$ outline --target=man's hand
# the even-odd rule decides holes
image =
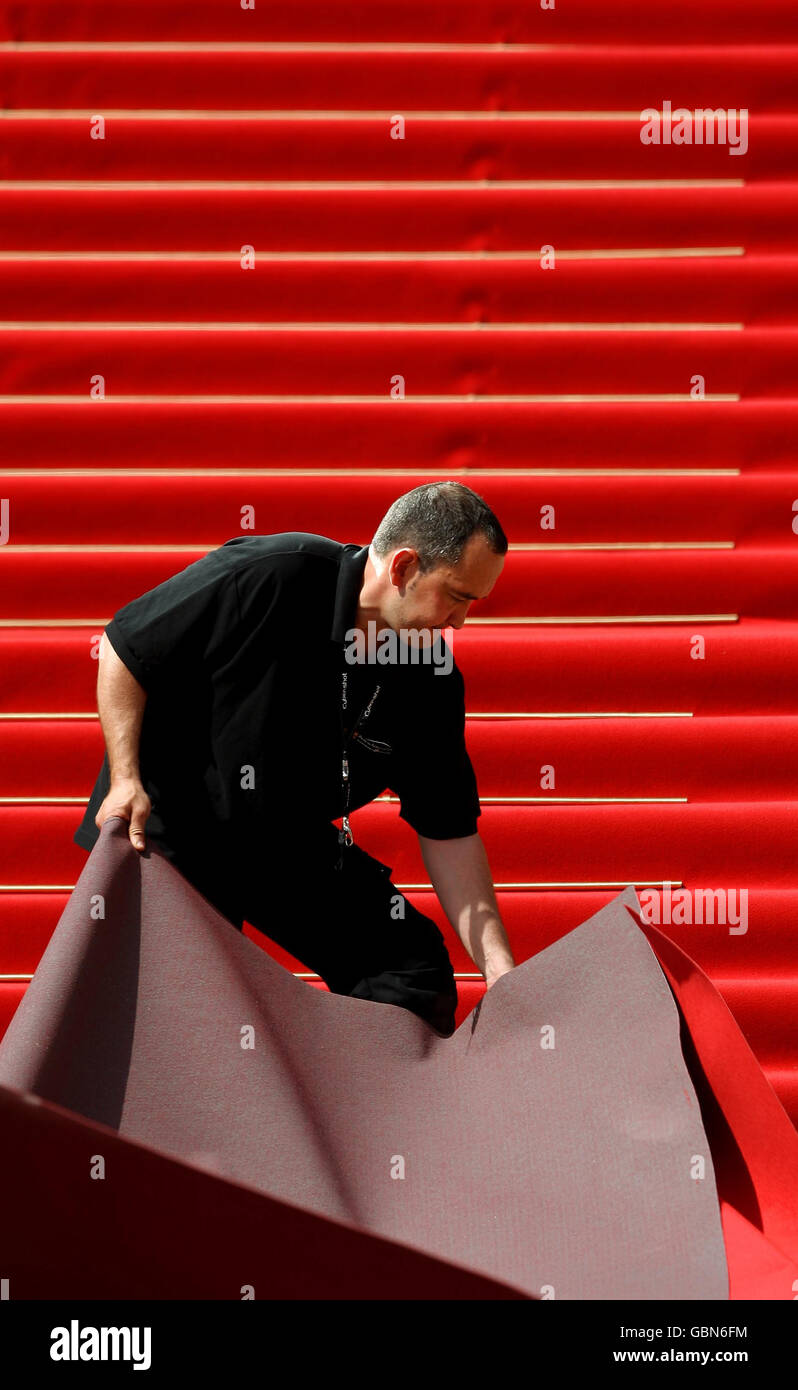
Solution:
[[[500,978],[505,974],[510,972],[515,966],[508,965],[503,968],[498,969],[492,972],[486,972],[485,977],[487,990]]]
[[[151,800],[140,781],[133,778],[118,778],[112,780],[106,797],[102,803],[95,818],[96,827],[101,828],[105,820],[117,816],[129,821],[129,838],[136,849],[141,850],[145,848],[145,825],[152,808]]]

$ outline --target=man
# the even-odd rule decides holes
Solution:
[[[332,991],[407,1007],[447,1036],[453,1032],[457,996],[451,962],[439,927],[399,893],[390,881],[391,869],[355,845],[348,815],[388,788],[400,797],[400,816],[416,830],[424,863],[442,908],[490,986],[515,964],[501,920],[477,820],[481,813],[473,768],[465,746],[464,685],[439,629],[462,627],[470,604],[489,595],[503,567],[508,540],[485,501],[462,484],[450,481],[423,485],[395,500],[366,548],[307,533],[235,537],[118,611],[104,631],[96,697],[107,753],[75,842],[90,850],[107,817],[127,819],[131,843],[142,852],[151,840],[237,929],[245,919],[318,973]]]

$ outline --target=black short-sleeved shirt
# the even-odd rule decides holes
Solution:
[[[349,740],[350,812],[388,790],[400,798],[400,816],[424,837],[443,839],[474,835],[480,810],[475,774],[465,744],[464,683],[456,664],[445,674],[432,663],[353,664],[347,656],[368,549],[310,533],[290,532],[271,535],[237,536],[118,610],[105,630],[110,644],[147,693],[140,744],[140,773],[153,805],[146,832],[166,838],[211,843],[207,831],[222,826],[239,845],[255,853],[270,846],[280,854],[316,846],[329,855],[331,821],[343,815],[341,718],[349,731],[379,683],[380,689],[356,737]],[[90,850],[100,833],[93,821],[109,787],[107,754],[74,841]],[[347,711],[341,715],[341,673],[347,671]],[[439,664],[446,648],[441,636],[436,651]],[[391,751],[368,747],[361,736]]]

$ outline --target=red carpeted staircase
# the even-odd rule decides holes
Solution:
[[[14,1012],[86,859],[72,839],[103,754],[95,700],[98,636],[118,607],[240,531],[311,530],[364,545],[393,498],[426,479],[460,478],[495,508],[512,543],[501,581],[454,639],[467,687],[468,737],[483,802],[481,828],[516,960],[523,960],[578,924],[630,882],[665,914],[661,926],[715,981],[792,1120],[798,1124],[797,954],[798,626],[798,373],[798,12],[792,0],[676,0],[658,7],[576,0],[549,11],[528,3],[273,4],[19,1],[0,10],[0,436],[2,440],[0,592],[0,1031]],[[390,796],[355,814],[357,839],[395,867],[394,880],[443,926],[459,981],[461,1020],[485,987],[432,897],[415,839]],[[664,104],[749,112],[746,154],[722,144],[642,144],[640,111]],[[716,890],[714,919],[695,920],[704,890]],[[272,947],[281,963],[306,974],[303,964]]]

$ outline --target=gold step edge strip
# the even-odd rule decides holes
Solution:
[[[324,108],[320,107],[280,108],[123,107],[114,109],[103,105],[102,114],[106,120],[129,121],[222,121],[283,122],[287,120],[311,123],[334,120],[344,123],[393,120],[396,116],[395,108]],[[640,110],[593,110],[517,108],[498,110],[472,106],[460,108],[403,108],[404,121],[456,121],[469,124],[483,121],[500,124],[516,122],[632,122],[639,128]],[[95,118],[97,107],[8,107],[0,112],[0,120],[86,121]],[[796,113],[762,111],[746,117],[749,123],[785,122],[796,123]]]
[[[632,883],[628,880],[598,881],[557,881],[494,883],[495,890],[517,891],[536,890],[546,891],[553,890],[603,891],[630,886],[637,888],[664,888],[668,884],[671,888],[683,886],[682,881],[676,878],[667,880],[636,880]],[[77,884],[0,884],[0,893],[21,892],[73,892]],[[402,891],[434,891],[431,883],[398,883],[393,886]]]
[[[513,54],[519,51],[567,50],[572,46],[565,44],[508,43],[503,41],[470,43],[465,41],[403,41],[395,43],[378,40],[348,41],[295,40],[291,41],[263,40],[243,43],[239,40],[141,40],[81,39],[77,40],[11,40],[0,42],[0,50],[12,53],[41,52],[79,52],[91,56],[103,51],[128,52],[134,51],[147,52],[204,53],[211,56],[219,52],[238,52],[244,54],[251,51],[290,52],[395,52],[443,52],[460,51],[471,54],[498,53]]]
[[[718,623],[739,622],[739,614],[684,614],[678,615],[656,614],[654,615],[605,615],[541,617],[470,617],[465,620],[465,625],[517,625],[521,624],[538,625],[579,625],[685,623],[709,622]]]
[[[687,623],[707,622],[720,623],[735,623],[739,621],[739,614],[682,614],[678,615],[623,615],[526,617],[467,618],[464,626],[489,625],[498,627],[524,624],[569,626],[582,625]],[[39,627],[68,628],[85,627],[89,628],[104,627],[111,622],[111,618],[81,618],[69,619],[47,618],[0,618],[0,628],[18,628],[27,629]]]
[[[446,53],[455,51],[480,56],[487,54],[516,55],[520,53],[557,52],[567,55],[575,49],[608,50],[625,52],[630,49],[636,54],[647,47],[646,42],[596,44],[585,41],[540,43],[527,42],[443,40],[428,41],[342,40],[255,40],[245,43],[240,40],[148,40],[78,39],[74,40],[5,40],[0,43],[0,51],[12,53],[45,52],[78,52],[91,56],[103,51],[126,52],[136,51],[145,52],[205,53],[210,56],[219,52],[266,52],[361,53],[425,52]],[[674,41],[657,48],[678,52],[682,57],[686,51],[701,56],[717,58],[719,45],[706,43],[685,44]],[[733,54],[749,54],[752,49],[770,54],[771,44],[746,45],[739,43],[726,45],[719,51],[731,50]],[[798,45],[787,44],[783,47],[794,48]]]
[[[792,976],[775,976],[765,977],[757,976],[758,981],[767,985],[790,989],[794,989],[794,981]],[[747,977],[737,976],[733,977],[712,977],[712,982],[721,992],[725,986],[734,986],[747,983]],[[454,970],[453,974],[456,981],[470,982],[475,981],[484,983],[485,979],[481,972],[470,972]],[[33,974],[0,974],[0,984],[26,983],[32,980]],[[296,978],[311,982],[323,982],[321,976],[309,972],[289,971]],[[767,1074],[782,1074],[786,1076],[795,1077],[795,1068],[770,1068],[766,1066],[764,1069]]]
[[[189,467],[183,468],[18,468],[2,467],[2,477],[44,477],[58,481],[68,478],[141,478],[227,477],[234,478],[336,477],[350,482],[360,478],[427,477],[438,478],[442,475],[431,468],[369,468],[357,469],[319,468],[315,469],[282,467],[266,469],[206,468]],[[445,470],[445,477],[523,478],[530,477],[628,478],[647,477],[685,478],[700,477],[742,477],[743,470],[738,468],[498,468],[464,466]]]
[[[193,408],[205,404],[267,404],[302,405],[309,404],[384,405],[394,411],[414,403],[419,405],[442,404],[474,405],[495,404],[611,404],[618,403],[641,404],[685,403],[695,409],[716,403],[737,403],[743,398],[737,393],[707,393],[698,404],[689,393],[639,393],[613,394],[607,393],[515,394],[503,395],[470,393],[434,394],[430,395],[416,394],[397,402],[387,395],[293,394],[216,394],[199,392],[194,394],[119,394],[98,401],[85,394],[0,394],[0,404],[28,404],[37,406],[48,404],[79,404],[92,409],[105,408],[111,398],[118,404],[190,404]]]
[[[509,550],[520,552],[542,552],[550,550],[563,551],[628,550],[704,550],[737,549],[736,540],[655,540],[651,541],[623,540],[617,541],[572,542],[520,542],[510,543]]]
[[[568,51],[573,45],[558,43],[529,43],[446,41],[403,41],[394,43],[380,40],[347,41],[292,40],[256,40],[246,43],[236,40],[145,40],[79,39],[75,40],[8,40],[0,43],[0,50],[11,53],[52,52],[77,52],[91,57],[103,51],[156,53],[165,52],[206,54],[212,56],[220,52],[248,53],[252,51],[334,53],[362,52],[368,54],[375,52],[462,52],[481,56],[487,53],[514,54],[521,52]],[[708,45],[694,45],[705,49]],[[636,49],[644,45],[631,45]]]
[[[741,321],[586,321],[564,320],[516,321],[450,320],[442,321],[278,320],[271,321],[215,320],[33,320],[0,320],[0,331],[51,332],[85,332],[93,330],[124,333],[137,332],[262,332],[369,333],[395,331],[426,333],[434,332],[484,334],[495,332],[520,333],[581,332],[611,333],[646,332],[677,332],[688,331],[777,333],[785,330],[756,325],[752,327]]]
[[[480,805],[610,805],[633,804],[690,804],[688,796],[561,796],[541,797],[535,796],[485,795],[479,797]],[[372,799],[372,805],[382,802],[400,805],[400,798],[395,795],[380,795]]]
[[[486,249],[443,251],[408,250],[312,251],[263,251],[258,253],[258,262],[348,262],[373,261],[400,262],[430,261],[499,262],[520,260],[540,263],[540,252],[525,249],[497,250]],[[240,265],[240,255],[227,250],[146,250],[104,251],[94,249],[76,250],[16,250],[10,249],[0,250],[0,260],[35,260],[150,261],[202,261],[213,260]],[[557,250],[559,260],[647,259],[682,258],[746,257],[746,247],[733,246],[691,247],[575,248]]]
[[[370,192],[397,191],[447,192],[454,191],[500,191],[619,190],[740,189],[750,186],[745,178],[704,177],[700,178],[556,179],[345,179],[261,179],[44,179],[0,179],[0,191],[92,192],[194,191],[221,192],[255,190],[261,191]]]
[[[0,546],[0,554],[99,553],[119,553],[135,555],[205,553],[221,548],[222,542],[182,543],[178,544],[160,543],[44,543],[17,543],[13,541]],[[622,550],[626,551],[649,550],[712,550],[737,548],[735,540],[695,541],[630,541],[563,542],[510,542],[509,551],[520,553],[554,551],[561,552]]]
[[[694,718],[693,711],[515,711],[485,712],[475,711],[466,713],[466,720],[481,719],[584,719],[607,718]],[[26,712],[0,712],[0,720],[87,720],[98,721],[99,717],[97,711],[75,712]],[[771,717],[793,717],[788,715]]]
[[[604,805],[627,804],[689,804],[687,796],[674,796],[646,797],[633,795],[617,797],[585,796],[564,797],[506,796],[480,796],[480,805]],[[87,806],[89,798],[85,796],[31,796],[0,796],[0,806],[57,806],[76,805]],[[399,804],[400,798],[394,795],[377,795],[369,804],[373,806],[379,804]]]
[[[628,718],[694,718],[694,711],[583,711],[531,712],[521,711],[475,712],[466,713],[466,720],[483,719],[561,719]],[[0,715],[0,719],[10,716]],[[30,717],[40,717],[34,714]]]

